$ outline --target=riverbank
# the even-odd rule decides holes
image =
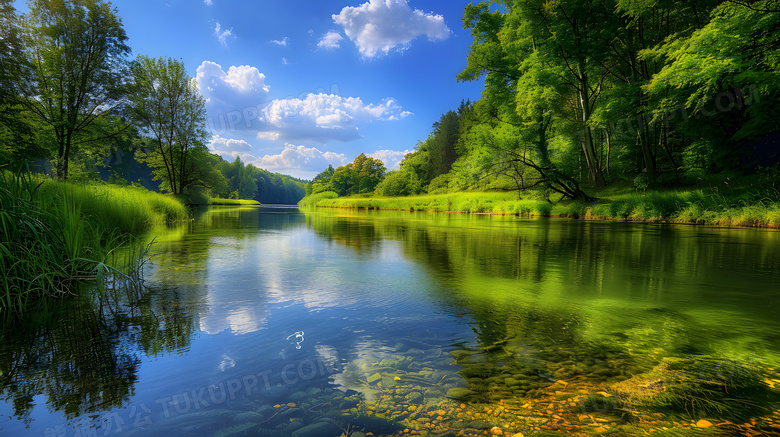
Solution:
[[[780,194],[771,190],[755,188],[742,190],[724,194],[715,190],[700,190],[639,193],[631,192],[606,192],[595,201],[562,201],[555,203],[533,199],[518,199],[516,193],[506,192],[470,192],[402,197],[373,197],[362,196],[338,197],[335,193],[327,192],[305,197],[298,205],[302,207],[309,207],[413,211],[555,217],[595,220],[606,220],[705,225],[727,227],[749,227],[780,228]]]
[[[212,206],[261,206],[261,203],[255,200],[237,199],[229,199],[213,198],[209,198],[207,205]]]
[[[103,279],[116,274],[125,274],[135,268],[142,259],[142,249],[117,251],[154,226],[188,220],[189,210],[177,199],[141,188],[99,184],[84,184],[64,183],[32,175],[13,175],[7,172],[0,175],[0,268],[0,317],[4,318],[13,313],[22,314],[53,298],[80,295],[80,284],[86,281],[97,281],[100,288]]]

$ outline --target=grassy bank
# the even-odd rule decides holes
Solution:
[[[208,205],[221,206],[259,206],[262,204],[256,200],[234,199],[227,199],[213,198],[209,198]]]
[[[106,277],[128,273],[140,260],[141,250],[115,250],[155,225],[187,220],[188,210],[175,199],[139,188],[98,185],[67,184],[27,175],[15,175],[0,172],[0,282],[0,316],[5,317],[12,313],[21,314],[45,304],[47,299],[79,295],[81,282],[97,280],[98,286]]]
[[[338,198],[335,193],[327,192],[304,198],[298,206],[309,206],[339,208],[354,208],[446,212],[485,213],[496,212],[511,214],[528,214],[549,215],[551,205],[547,202],[532,200],[517,200],[517,195],[513,193],[460,193],[398,197],[344,197]]]
[[[724,194],[716,191],[695,190],[640,193],[630,192],[604,192],[596,202],[564,201],[553,204],[544,200],[518,199],[516,193],[494,193],[476,192],[400,197],[367,197],[363,196],[337,197],[336,193],[328,192],[306,197],[298,204],[302,207],[352,208],[440,212],[485,213],[531,216],[548,216],[602,220],[617,220],[712,225],[717,226],[780,227],[780,194],[770,190],[756,188]]]
[[[94,226],[105,231],[138,235],[157,225],[186,220],[189,215],[187,208],[174,197],[149,191],[143,188],[100,184],[80,184],[64,183],[47,179],[36,181],[43,184],[34,192],[35,201],[42,205],[56,205],[64,201],[78,205],[85,220]]]

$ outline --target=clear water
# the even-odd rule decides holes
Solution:
[[[749,229],[732,230],[638,224],[396,212],[305,212],[283,207],[201,209],[189,226],[158,233],[146,277],[147,292],[118,293],[101,304],[62,309],[53,321],[37,329],[6,330],[0,350],[0,435],[17,436],[190,435],[194,436],[261,435],[326,436],[361,432],[387,436],[418,425],[420,434],[445,435],[497,426],[533,432],[533,424],[507,424],[506,418],[454,423],[461,409],[537,398],[552,384],[562,381],[604,388],[652,369],[666,358],[722,357],[754,368],[773,369],[780,364],[780,232]]]

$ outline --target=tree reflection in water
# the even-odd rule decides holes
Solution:
[[[51,303],[23,320],[7,320],[0,331],[0,400],[12,404],[15,416],[29,426],[36,396],[44,396],[50,410],[62,412],[69,420],[84,414],[97,413],[126,405],[133,394],[140,363],[140,351],[149,356],[172,352],[188,347],[195,328],[192,316],[187,308],[171,303],[177,301],[174,290],[162,290],[152,293],[148,288],[127,283],[114,283],[106,292],[93,300],[78,298]]]

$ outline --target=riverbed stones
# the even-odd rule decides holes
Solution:
[[[405,399],[410,402],[416,402],[422,400],[423,395],[420,392],[414,391],[405,395]]]
[[[446,396],[451,399],[460,400],[465,399],[474,394],[472,390],[465,388],[459,387],[448,390]]]

